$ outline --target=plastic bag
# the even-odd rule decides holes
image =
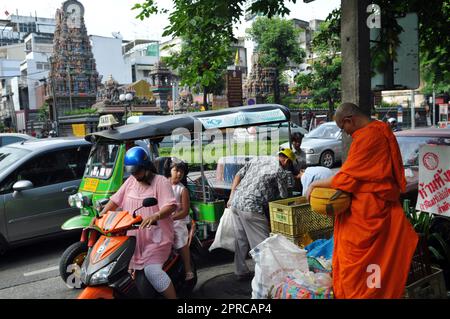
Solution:
[[[333,299],[332,283],[332,279],[330,275],[326,273],[301,272],[297,272],[292,275],[288,276],[278,285],[274,287],[273,291],[270,292],[274,299]]]
[[[218,248],[222,248],[234,252],[235,250],[235,238],[233,224],[233,218],[231,209],[226,208],[221,218],[216,232],[214,241],[208,250],[211,251]]]
[[[308,272],[308,266],[306,254],[306,250],[301,249],[283,236],[279,235],[272,235],[249,252],[255,262],[255,275],[252,282],[252,299],[263,299],[269,297],[269,292],[273,287],[281,282],[289,275],[299,271]]]
[[[315,241],[309,245],[304,248],[308,251],[307,256],[309,257],[313,257],[317,258],[319,257],[323,257],[326,259],[332,259],[333,250],[334,246],[334,236],[327,240],[325,239],[320,239]]]

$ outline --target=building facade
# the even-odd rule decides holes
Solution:
[[[15,115],[15,110],[20,110],[19,94],[19,89],[20,65],[25,57],[25,45],[22,43],[18,44],[14,44],[0,47],[0,122],[0,126],[4,129],[10,129],[8,128],[16,129],[17,125]]]
[[[131,72],[131,82],[136,82],[141,80],[145,80],[150,83],[151,81],[150,73],[154,67],[158,62],[160,58],[160,46],[158,41],[150,40],[135,40],[127,43],[123,45],[123,56],[125,63]]]
[[[31,33],[54,33],[56,25],[56,20],[53,18],[47,18],[34,16],[24,16],[18,14],[14,15],[10,15],[7,19],[0,20],[0,29],[2,30],[0,34],[0,46],[22,43],[27,35]]]
[[[128,84],[133,82],[132,77],[132,66],[126,62],[122,53],[123,41],[121,37],[112,37],[114,38],[92,35],[89,36],[92,48],[92,52],[96,62],[97,70],[103,84],[112,76],[119,84]]]

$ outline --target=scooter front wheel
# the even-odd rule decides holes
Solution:
[[[85,287],[80,278],[81,274],[81,267],[87,254],[88,250],[87,244],[84,242],[76,242],[67,248],[62,255],[60,261],[59,267],[60,275],[62,279],[69,288],[76,289],[80,289]]]

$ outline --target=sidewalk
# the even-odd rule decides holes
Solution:
[[[198,270],[198,276],[199,280],[190,298],[195,299],[250,299],[252,291],[251,286],[251,280],[241,282],[236,279],[234,273],[234,263],[223,264],[223,265],[206,268]],[[247,263],[251,269],[255,266],[252,260],[247,260]]]

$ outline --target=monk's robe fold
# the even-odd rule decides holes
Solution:
[[[333,265],[333,285],[336,298],[401,298],[404,291],[412,257],[416,248],[418,237],[404,213],[399,199],[400,193],[405,191],[406,181],[400,151],[394,135],[384,122],[374,121],[352,135],[353,141],[350,148],[347,160],[332,181],[332,187],[352,194],[351,210],[335,217]],[[377,282],[378,269],[380,276]]]

